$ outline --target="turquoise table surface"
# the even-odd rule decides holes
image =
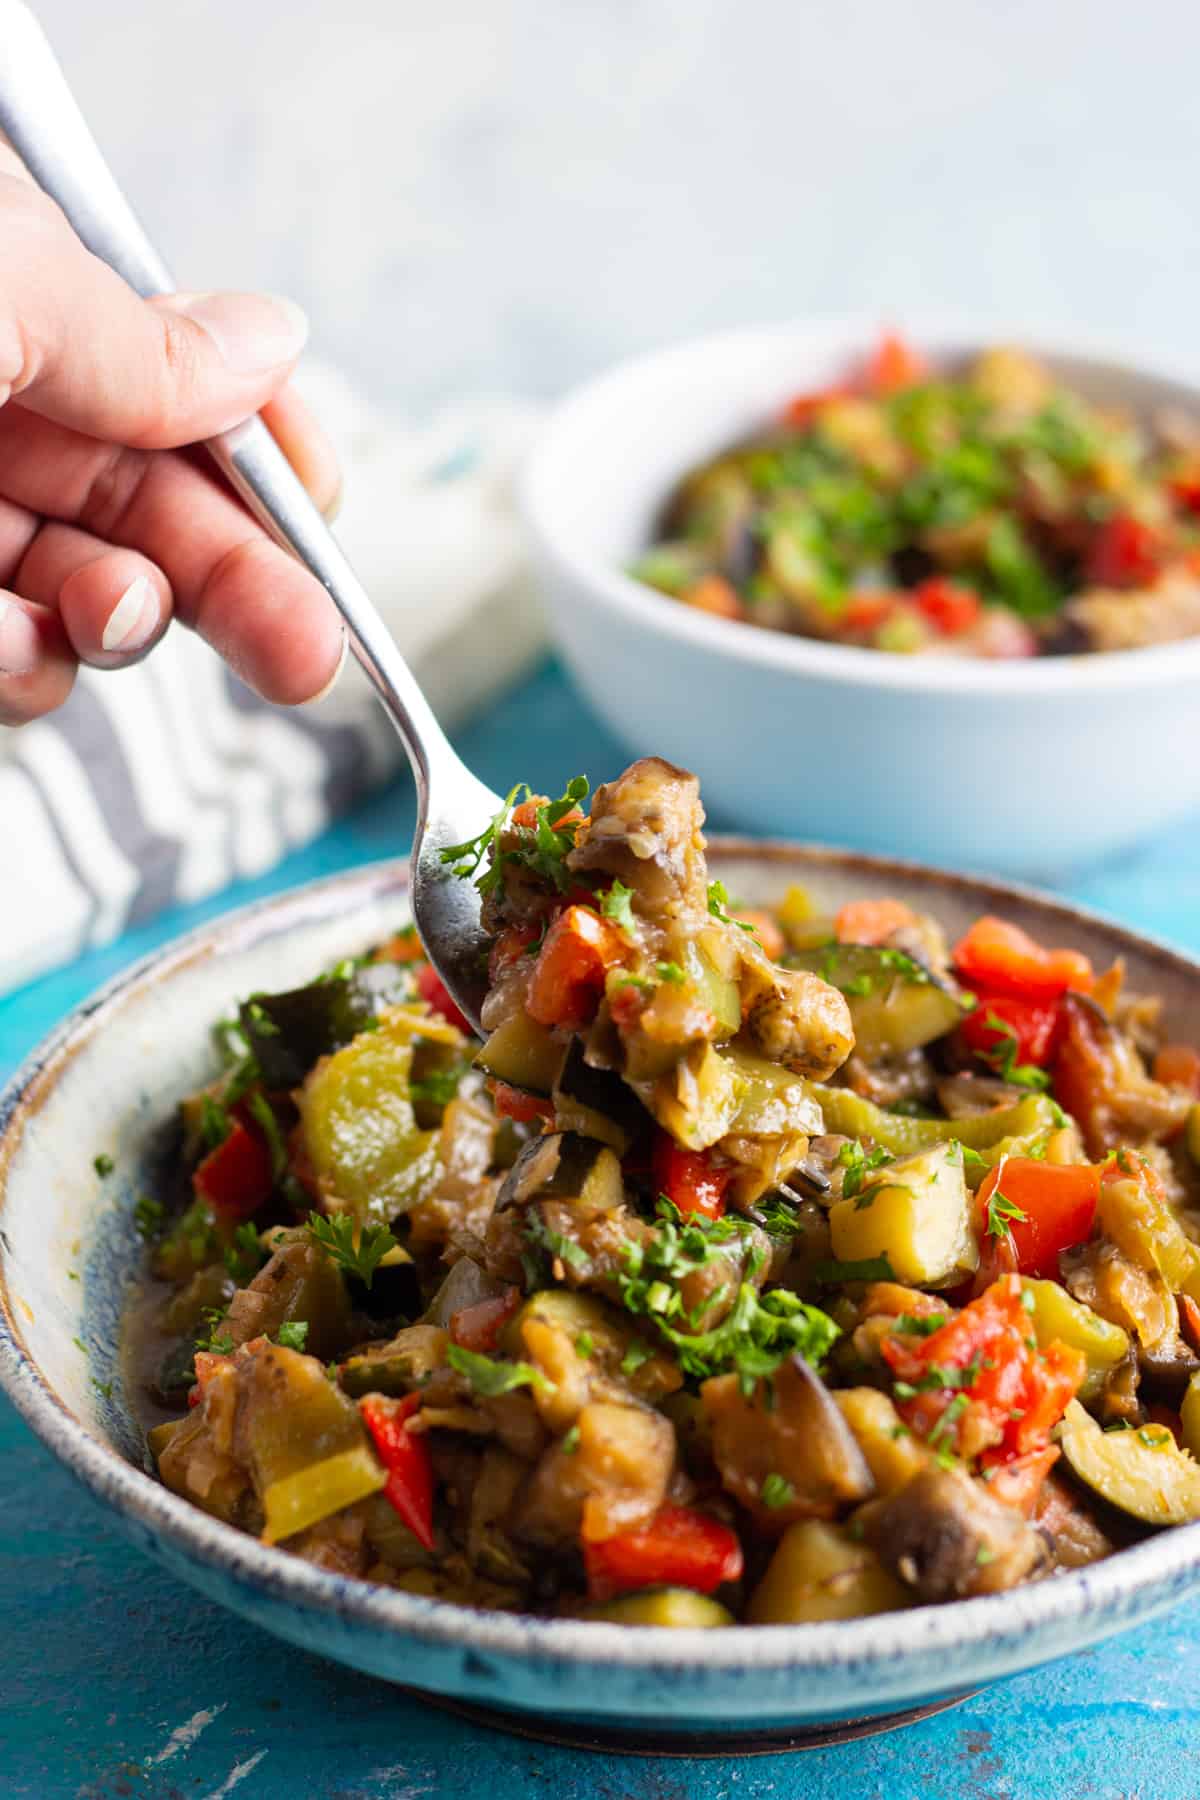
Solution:
[[[752,1760],[672,1761],[596,1756],[519,1741],[455,1721],[420,1700],[287,1647],[198,1598],[129,1547],[121,1533],[0,1400],[0,1795],[52,1800],[399,1800],[487,1795],[489,1800],[741,1800],[761,1794],[789,1800],[1193,1800],[1200,1796],[1200,1606],[1187,1608],[1106,1646],[1004,1683],[917,1727],[847,1747]],[[314,877],[404,850],[412,833],[412,795],[406,783],[388,790],[266,878],[164,918],[0,1001],[0,1080],[69,1006],[134,958],[219,911]],[[552,792],[580,768],[600,777],[619,767],[624,755],[549,664],[460,737],[460,748],[481,775],[502,790],[518,775]],[[1193,824],[1134,855],[1061,884],[1070,895],[1194,950],[1200,949],[1200,833]]]

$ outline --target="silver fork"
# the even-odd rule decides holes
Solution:
[[[350,644],[404,745],[416,781],[418,806],[412,857],[412,902],[415,921],[428,955],[461,1009],[477,1028],[485,987],[485,945],[475,887],[450,875],[441,851],[476,836],[501,806],[501,799],[472,774],[453,750],[385,625],[323,519],[261,419],[256,416],[207,443],[206,448],[258,521],[306,566],[327,591],[345,621]],[[82,240],[144,298],[172,292],[176,285],[105,162],[39,23],[22,0],[0,0],[0,126],[38,184],[60,205]]]

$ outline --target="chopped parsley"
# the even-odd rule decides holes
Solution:
[[[634,1339],[626,1351],[619,1366],[619,1373],[627,1377],[631,1376],[655,1355],[650,1346],[643,1339]]]
[[[574,1345],[575,1351],[581,1358],[588,1359],[594,1354],[595,1346],[591,1332],[583,1331],[575,1338]]]
[[[261,1091],[255,1091],[249,1095],[246,1103],[247,1109],[261,1130],[270,1154],[273,1180],[278,1181],[288,1167],[287,1149],[281,1129],[273,1109]]]
[[[93,1167],[97,1175],[102,1179],[107,1177],[113,1173],[115,1166],[114,1159],[108,1153],[99,1153],[93,1160]]]
[[[929,1433],[927,1441],[932,1447],[952,1432],[959,1418],[969,1403],[969,1397],[967,1393],[960,1391],[955,1393]]]
[[[445,1107],[455,1098],[462,1080],[471,1067],[470,1060],[463,1060],[446,1067],[434,1068],[420,1080],[411,1081],[409,1085],[410,1097],[415,1100],[423,1100],[433,1105]]]
[[[1001,1042],[992,1048],[981,1053],[984,1060],[990,1064],[1002,1080],[1010,1085],[1036,1091],[1044,1091],[1050,1087],[1050,1077],[1046,1071],[1032,1064],[1020,1064],[1016,1061],[1020,1038],[1015,1028],[996,1014],[994,1010],[988,1010],[983,1024],[1000,1036]]]
[[[682,985],[686,979],[685,972],[678,963],[671,961],[658,961],[656,965],[656,973],[660,981],[673,985]]]
[[[867,1151],[860,1140],[848,1140],[839,1150],[836,1162],[843,1171],[842,1198],[853,1198],[860,1195],[867,1177],[871,1172],[892,1162],[895,1158],[885,1149],[879,1146]]]
[[[548,1226],[537,1206],[528,1209],[524,1223],[525,1237],[531,1246],[546,1253],[550,1258],[558,1259],[577,1270],[586,1270],[590,1265],[590,1259],[581,1245]]]
[[[304,1320],[290,1320],[282,1323],[279,1328],[276,1341],[280,1346],[299,1352],[304,1352],[309,1331],[309,1323]]]
[[[570,781],[558,800],[539,802],[533,826],[510,825],[511,815],[522,791],[526,800],[535,798],[527,783],[516,783],[491,821],[476,837],[441,851],[440,858],[460,878],[472,877],[480,893],[486,896],[501,886],[505,864],[520,865],[550,882],[560,892],[566,892],[572,881],[565,862],[574,845],[578,822],[568,817],[589,792],[587,777],[579,776]],[[502,851],[499,842],[507,829],[513,842]]]
[[[360,1230],[349,1215],[339,1214],[326,1217],[314,1211],[309,1214],[307,1228],[311,1238],[339,1268],[361,1280],[370,1289],[377,1268],[389,1251],[397,1246],[397,1240],[385,1226],[365,1224]]]
[[[906,1314],[901,1314],[895,1318],[894,1330],[904,1335],[926,1337],[931,1335],[947,1322],[947,1314],[936,1314],[923,1317]]]
[[[224,1247],[223,1258],[230,1275],[239,1286],[248,1284],[258,1272],[263,1263],[264,1255],[257,1231],[251,1221],[243,1221],[235,1230],[232,1243]]]
[[[216,1329],[225,1319],[228,1308],[220,1307],[203,1308],[201,1315],[208,1328],[208,1336],[196,1338],[195,1347],[196,1352],[226,1355],[231,1353],[235,1347],[232,1338],[225,1334],[218,1334]]]
[[[734,925],[746,932],[754,934],[754,926],[730,916],[728,909],[731,903],[724,883],[719,880],[713,880],[707,886],[707,908],[709,913],[723,923]]]
[[[796,1496],[793,1484],[786,1478],[772,1470],[762,1481],[759,1492],[760,1503],[769,1510],[778,1510],[791,1505]]]
[[[601,914],[614,923],[629,937],[636,931],[637,921],[632,909],[633,890],[627,887],[618,879],[614,879],[612,885],[598,896]]]
[[[578,1449],[581,1433],[578,1423],[572,1425],[562,1438],[560,1444],[560,1449],[563,1455],[574,1455]]]
[[[152,1195],[144,1194],[138,1198],[133,1211],[134,1224],[140,1236],[147,1242],[160,1231],[165,1215],[165,1210],[162,1202]]]
[[[475,1393],[487,1398],[496,1397],[523,1387],[529,1387],[544,1392],[553,1391],[554,1386],[539,1369],[528,1363],[503,1361],[452,1343],[446,1352],[449,1365],[467,1379]]]
[[[258,1037],[265,1038],[279,1035],[279,1026],[271,1019],[258,999],[252,998],[246,1003],[246,1013],[253,1025]]]
[[[986,1230],[988,1235],[999,1238],[1008,1235],[1011,1223],[1023,1223],[1027,1221],[1028,1215],[1005,1195],[997,1185],[988,1199],[986,1209]]]

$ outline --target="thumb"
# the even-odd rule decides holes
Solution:
[[[28,410],[100,440],[151,450],[191,443],[223,431],[257,411],[286,379],[307,338],[307,321],[292,302],[264,294],[230,293],[176,294],[145,303],[110,269],[86,250],[57,207],[26,181],[0,176],[0,239],[6,243],[5,267],[0,276],[0,404],[12,397]]]

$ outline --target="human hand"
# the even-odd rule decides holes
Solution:
[[[79,241],[59,209],[33,185],[16,157],[0,142],[0,604],[0,724],[18,725],[51,711],[66,700],[79,662],[107,670],[134,663],[154,647],[173,615],[202,634],[247,683],[268,699],[292,705],[315,697],[333,681],[343,653],[344,629],[322,586],[260,529],[202,453],[184,449],[260,411],[319,507],[329,510],[340,488],[336,459],[300,400],[285,384],[308,333],[303,315],[288,302],[258,294],[179,294],[145,303]]]

